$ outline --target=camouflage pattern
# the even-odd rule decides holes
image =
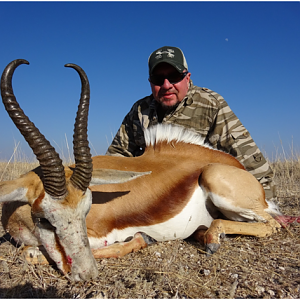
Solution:
[[[267,199],[275,198],[275,187],[273,183],[273,172],[268,163],[255,143],[249,133],[232,111],[222,96],[209,89],[195,86],[190,79],[190,86],[187,95],[174,110],[164,116],[162,123],[168,123],[180,125],[194,130],[204,137],[206,142],[215,148],[230,154],[238,159],[250,173],[252,173],[261,183],[265,190]],[[125,117],[119,130],[107,151],[106,155],[125,156],[139,156],[144,152],[145,144],[143,130],[158,123],[158,104],[155,100],[152,95],[150,95],[136,102],[130,111]]]

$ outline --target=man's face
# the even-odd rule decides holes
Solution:
[[[182,101],[186,95],[189,87],[189,80],[192,73],[187,73],[187,75],[180,81],[176,83],[171,84],[167,78],[172,78],[174,74],[176,78],[179,73],[174,67],[167,63],[159,63],[155,68],[153,74],[154,76],[158,76],[163,79],[163,83],[160,85],[156,85],[150,81],[152,93],[155,100],[161,104],[165,109],[169,109],[178,105],[178,103]]]

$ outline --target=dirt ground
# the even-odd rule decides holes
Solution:
[[[180,240],[154,244],[138,252],[119,259],[107,259],[97,260],[99,275],[95,281],[74,283],[69,281],[53,266],[31,265],[26,263],[21,256],[22,247],[16,247],[9,242],[9,238],[1,228],[0,236],[4,235],[1,240],[0,251],[0,298],[152,298],[287,298],[291,299],[300,298],[300,224],[295,223],[288,228],[282,228],[278,234],[265,238],[259,238],[244,236],[226,236],[223,240],[220,250],[210,257],[206,256],[201,245],[190,240]],[[299,216],[300,212],[299,206],[300,192],[298,176],[294,176],[292,185],[287,177],[282,178],[277,171],[278,195],[278,204],[284,214]]]

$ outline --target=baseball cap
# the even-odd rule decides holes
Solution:
[[[154,69],[158,64],[163,62],[167,63],[171,65],[181,73],[185,70],[188,70],[188,66],[184,55],[181,49],[180,49],[176,47],[169,46],[165,46],[156,50],[150,55],[148,59],[149,73],[151,75]]]

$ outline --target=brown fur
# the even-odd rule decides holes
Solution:
[[[89,236],[100,237],[104,236],[113,229],[122,229],[130,226],[151,225],[166,221],[179,213],[185,206],[198,185],[198,179],[201,173],[202,168],[209,162],[214,163],[222,161],[243,170],[243,166],[235,159],[231,156],[222,152],[195,145],[182,143],[169,144],[163,142],[155,147],[148,147],[144,155],[133,158],[102,156],[97,156],[93,158],[94,169],[102,168],[137,171],[139,172],[152,171],[151,174],[123,184],[115,184],[96,186],[92,186],[93,196],[93,204],[86,221]]]

